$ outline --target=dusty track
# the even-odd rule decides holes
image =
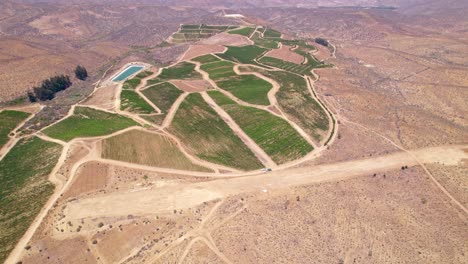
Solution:
[[[162,127],[163,128],[167,128],[171,123],[180,105],[188,95],[190,93],[186,93],[181,94],[176,100],[169,110],[166,117],[163,122]]]
[[[204,202],[246,192],[264,192],[272,189],[285,188],[322,182],[342,180],[362,175],[370,175],[377,172],[388,170],[397,169],[403,166],[414,166],[423,163],[434,163],[457,164],[463,159],[467,159],[468,155],[463,149],[468,146],[447,146],[443,147],[427,148],[408,152],[400,152],[375,158],[359,160],[316,166],[310,166],[270,172],[248,177],[239,177],[192,184],[184,184],[179,186],[136,192],[120,192],[74,201],[69,204],[65,211],[67,219],[79,219],[87,217],[98,217],[121,216],[130,214],[145,215],[149,213],[168,213],[176,209],[184,209],[193,207]]]

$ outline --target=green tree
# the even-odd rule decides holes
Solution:
[[[80,79],[81,80],[87,80],[85,79],[89,76],[88,75],[86,68],[80,65],[77,65],[76,69],[75,70],[75,74],[76,78]]]

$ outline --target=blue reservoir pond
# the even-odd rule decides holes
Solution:
[[[144,66],[137,65],[133,65],[128,67],[124,70],[118,75],[112,79],[112,81],[117,82],[126,80],[128,77],[141,70]]]

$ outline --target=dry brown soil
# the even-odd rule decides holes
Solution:
[[[300,64],[304,61],[304,57],[290,50],[292,47],[287,45],[283,45],[278,49],[274,49],[265,54],[267,55],[266,56],[275,58],[294,63],[299,64]]]

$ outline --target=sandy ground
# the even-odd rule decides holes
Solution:
[[[223,46],[221,45],[199,44],[201,45],[196,44],[195,45],[191,45],[188,50],[184,53],[184,55],[181,59],[181,61],[190,60],[199,56],[200,56],[212,53],[222,53],[227,49]]]
[[[65,210],[65,214],[68,219],[79,219],[84,217],[113,216],[132,214],[144,214],[150,210],[154,212],[165,212],[193,207],[204,202],[244,192],[251,192],[296,186],[328,181],[335,181],[397,168],[404,166],[413,166],[418,163],[405,152],[398,152],[389,155],[367,159],[318,166],[297,168],[287,170],[287,175],[281,170],[255,176],[219,180],[174,188],[168,188],[131,193],[110,194],[71,202]],[[468,154],[463,151],[461,146],[444,147],[423,149],[412,152],[420,162],[431,163],[458,164],[463,159],[468,158]]]
[[[419,167],[413,167],[407,170],[390,170],[372,175],[337,182],[312,185],[262,193],[254,193],[233,197],[224,203],[236,204],[241,199],[246,201],[247,209],[213,231],[211,235],[219,250],[233,263],[307,263],[312,259],[317,263],[461,263],[467,262],[465,238],[468,234],[466,227],[466,216],[460,215],[437,189],[425,179],[423,170]],[[209,253],[200,257],[211,257]],[[232,211],[221,215],[229,215]]]
[[[218,34],[207,39],[202,40],[199,42],[200,44],[215,45],[221,45],[240,46],[250,45],[254,43],[248,38],[244,36],[236,34],[231,34],[223,32],[223,33]]]
[[[115,100],[116,100],[117,85],[116,84],[114,85],[110,85],[99,88],[94,92],[93,96],[90,97],[82,103],[83,105],[99,107],[104,109],[111,110],[113,109]]]
[[[108,173],[108,165],[103,165],[98,162],[94,161],[90,161],[79,168],[77,172],[76,179],[69,188],[67,192],[65,192],[63,198],[66,199],[70,197],[75,197],[85,193],[95,191],[102,188],[106,185],[108,181],[107,177]]]
[[[299,64],[300,64],[304,61],[304,57],[290,50],[294,47],[284,45],[280,45],[282,46],[278,49],[274,49],[266,53],[265,56],[271,57],[275,58],[294,63]]]
[[[179,89],[189,93],[194,92],[203,92],[209,89],[213,89],[211,85],[207,81],[203,80],[171,80],[170,82],[179,88]]]

